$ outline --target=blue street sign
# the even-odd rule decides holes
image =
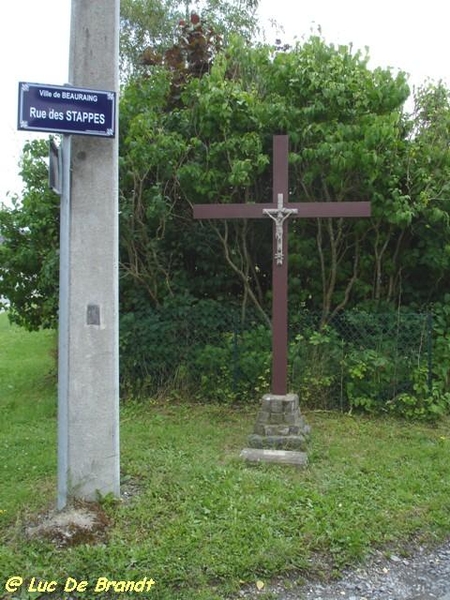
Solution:
[[[59,86],[20,82],[19,87],[18,118],[18,130],[35,131],[101,136],[111,138],[115,136],[115,126],[116,96],[115,92],[94,90],[64,86]]]

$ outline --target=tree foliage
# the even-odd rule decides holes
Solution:
[[[403,108],[410,91],[404,73],[394,77],[389,70],[367,68],[368,57],[347,47],[336,47],[315,36],[294,48],[250,47],[238,38],[231,42],[203,77],[185,77],[176,107],[173,111],[173,72],[153,66],[149,82],[144,79],[125,89],[123,160],[129,180],[122,179],[123,242],[128,239],[123,257],[128,289],[141,289],[145,279],[154,302],[180,289],[197,295],[236,298],[240,289],[244,299],[267,311],[270,298],[271,224],[254,222],[195,224],[191,219],[193,202],[257,202],[271,199],[271,145],[274,132],[290,134],[290,192],[292,200],[320,201],[371,200],[374,218],[356,221],[340,220],[292,221],[290,238],[291,302],[294,309],[303,306],[322,310],[324,320],[359,302],[370,307],[405,303],[417,306],[432,301],[445,292],[446,257],[435,251],[439,243],[435,234],[437,222],[444,240],[447,232],[445,201],[449,166],[445,143],[445,121],[448,117],[448,91],[441,86],[423,88],[417,96],[415,114],[407,115]],[[144,262],[149,253],[137,241],[145,239],[134,228],[139,225],[151,244],[154,266]],[[430,285],[424,286],[414,273],[414,266],[422,264]],[[147,220],[146,210],[159,213],[158,221]],[[144,110],[140,101],[151,97]]]
[[[161,56],[169,50],[175,52],[183,38],[180,34],[179,26],[185,27],[183,34],[187,34],[186,26],[198,24],[198,3],[187,0],[121,0],[120,64],[123,81],[142,74],[142,65],[151,60],[159,61]],[[226,45],[230,34],[239,35],[250,40],[258,29],[256,14],[258,0],[208,0],[202,3],[202,21],[209,24],[211,31],[220,36]]]
[[[4,206],[0,212],[0,233],[4,239],[0,247],[0,294],[9,300],[8,314],[11,321],[30,330],[56,327],[58,301],[59,245],[59,200],[55,193],[47,189],[48,169],[46,159],[48,155],[48,142],[41,140],[35,140],[24,145],[21,162],[21,175],[25,185],[25,191],[21,201],[15,197],[12,206]]]
[[[249,349],[248,366],[266,364],[271,348],[263,349],[270,328],[272,253],[272,223],[269,219],[202,222],[192,220],[194,203],[267,203],[272,197],[272,135],[289,134],[289,200],[298,202],[370,200],[373,209],[371,219],[291,219],[289,230],[289,303],[293,324],[303,308],[322,314],[320,335],[325,334],[345,309],[358,308],[360,312],[432,306],[439,316],[432,389],[422,368],[414,370],[421,397],[406,393],[397,398],[400,411],[414,415],[444,410],[448,403],[448,313],[450,253],[449,156],[450,92],[442,83],[427,84],[415,92],[413,113],[404,110],[409,91],[406,75],[368,67],[368,55],[346,46],[334,46],[316,35],[294,47],[251,44],[254,1],[208,2],[203,13],[174,1],[128,0],[122,3],[124,76],[120,105],[120,250],[121,349],[125,356],[121,371],[145,388],[149,371],[146,356],[149,341],[158,345],[158,364],[181,380],[183,372],[174,365],[183,348],[173,340],[183,337],[190,341],[182,350],[205,371],[207,365],[221,376],[230,376],[231,362],[223,358],[236,352],[236,341],[220,308],[233,305],[232,314],[253,325],[243,340]],[[22,200],[0,210],[0,295],[9,298],[11,319],[31,329],[56,325],[58,266],[58,198],[47,189],[46,142],[26,144],[21,167],[26,189]],[[374,349],[362,356],[358,345],[347,367],[354,380],[349,393],[355,404],[368,410],[374,398],[366,398],[361,371],[371,373],[373,382],[390,380],[390,359]],[[189,335],[184,331],[187,315],[205,316]],[[212,377],[200,381],[206,396]],[[229,385],[222,380],[219,387],[228,399]],[[206,332],[214,338],[203,345],[198,341]],[[267,367],[256,378],[260,385],[266,379]],[[223,370],[213,366],[225,361],[230,364]],[[242,3],[245,15],[234,11]]]
[[[224,23],[212,1],[201,15],[186,5],[130,0],[122,4],[123,32],[130,45],[124,56],[137,68],[122,90],[120,109],[120,211],[121,305],[123,314],[162,306],[173,298],[187,297],[239,303],[243,312],[251,305],[268,321],[271,296],[271,223],[264,221],[199,223],[192,220],[193,203],[269,201],[272,193],[272,136],[278,132],[290,135],[290,199],[297,201],[371,200],[373,213],[371,220],[292,220],[290,227],[290,303],[293,316],[301,306],[321,311],[325,322],[348,306],[418,305],[440,301],[448,291],[448,201],[449,161],[446,136],[449,119],[449,92],[442,84],[425,86],[416,93],[414,113],[407,115],[403,107],[410,91],[404,74],[393,75],[389,69],[368,69],[368,56],[345,46],[334,46],[315,36],[293,48],[250,44],[245,37],[230,35],[232,19]],[[1,232],[4,237],[0,291],[11,300],[13,317],[32,327],[54,323],[49,314],[56,311],[57,199],[43,187],[44,154],[30,154],[25,153],[26,192],[22,203],[1,212]],[[253,3],[249,0],[240,25],[250,31]],[[39,167],[40,185],[32,181],[33,169]],[[24,260],[31,247],[36,254],[35,262]],[[237,4],[220,5],[231,15]],[[165,19],[166,29],[158,27],[158,19]]]

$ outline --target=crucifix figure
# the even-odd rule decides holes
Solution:
[[[288,135],[276,135],[273,141],[273,203],[239,204],[212,204],[194,205],[194,219],[272,218],[273,222],[273,274],[272,283],[273,295],[272,318],[272,394],[284,397],[287,393],[288,368],[287,364],[288,332],[287,306],[288,302],[288,259],[287,226],[289,218],[357,217],[370,217],[370,202],[312,202],[288,203]]]
[[[285,221],[290,215],[298,213],[298,209],[284,207],[283,202],[283,194],[279,193],[278,196],[278,201],[277,208],[271,209],[263,209],[263,213],[271,217],[275,224],[276,251],[273,255],[277,265],[282,265],[284,256],[283,251],[283,226]]]

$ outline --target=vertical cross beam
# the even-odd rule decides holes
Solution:
[[[288,249],[287,220],[283,220],[282,225],[282,254],[284,258],[280,265],[275,258],[272,262],[272,385],[272,393],[278,395],[285,395],[287,391],[287,378],[288,326],[288,304],[287,300],[288,294]],[[288,136],[274,136],[273,149],[273,204],[277,205],[279,195],[281,194],[283,199],[288,200]],[[276,233],[276,226],[273,226],[273,249],[277,246]]]

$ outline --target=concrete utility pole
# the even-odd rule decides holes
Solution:
[[[94,500],[98,493],[120,495],[119,456],[118,328],[118,136],[111,140],[81,135],[63,136],[63,190],[61,208],[61,247],[58,418],[58,508],[62,508],[72,499]],[[118,91],[119,0],[72,0],[69,76],[69,85],[100,90]]]

